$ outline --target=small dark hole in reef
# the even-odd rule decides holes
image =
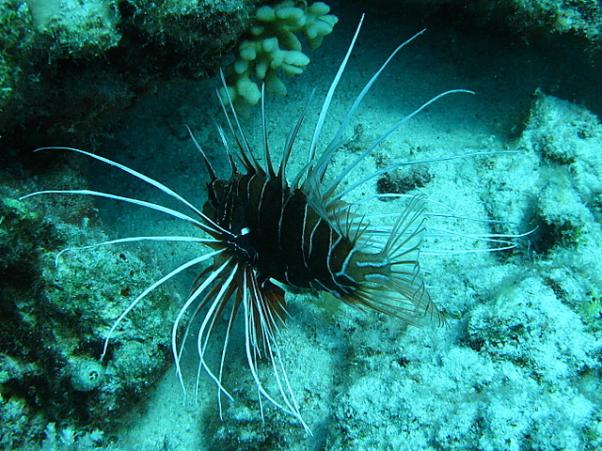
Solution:
[[[158,343],[157,346],[157,350],[162,353],[165,354],[167,354],[170,349],[166,345],[162,343]]]
[[[104,345],[104,340],[91,340],[87,341],[82,341],[75,349],[73,355],[79,357],[93,359],[97,359],[101,355]]]
[[[470,348],[478,352],[481,350],[485,343],[483,339],[477,338],[479,339],[470,340],[468,344],[469,344]]]
[[[406,367],[409,363],[409,359],[408,359],[404,357],[401,357],[397,359],[396,362],[400,367]]]
[[[540,254],[547,254],[555,247],[559,245],[574,244],[576,240],[576,236],[577,232],[573,226],[567,223],[563,224],[551,224],[544,221],[540,217],[539,220],[532,221],[532,224],[536,225],[537,227],[529,237],[530,245],[534,252]]]

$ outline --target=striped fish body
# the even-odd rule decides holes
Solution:
[[[252,174],[235,174],[228,180],[218,179],[208,183],[208,199],[203,208],[204,213],[218,224],[233,234],[231,238],[219,237],[233,257],[250,265],[257,271],[260,283],[272,278],[291,287],[328,291],[340,297],[352,295],[358,284],[344,274],[343,268],[354,247],[353,242],[328,219],[321,216],[311,204],[302,189],[291,189],[281,178],[256,173]]]

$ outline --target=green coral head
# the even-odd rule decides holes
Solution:
[[[98,388],[102,382],[104,374],[104,367],[96,360],[85,357],[75,357],[69,366],[70,374],[69,373],[71,385],[75,391],[88,392]]]

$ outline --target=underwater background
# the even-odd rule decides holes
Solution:
[[[207,170],[185,127],[189,126],[221,176],[228,177],[229,163],[213,121],[224,122],[215,91],[219,86],[218,69],[230,67],[242,39],[254,39],[248,32],[263,2],[183,0],[3,0],[0,7],[0,449],[138,449],[142,450],[265,449],[547,449],[602,450],[602,93],[602,7],[598,1],[328,1],[338,22],[315,50],[302,41],[309,64],[300,59],[298,76],[281,76],[288,94],[266,96],[267,123],[275,161],[279,161],[286,138],[313,88],[317,88],[290,164],[290,175],[303,168],[322,101],[348,47],[362,13],[366,14],[363,27],[326,119],[323,136],[330,138],[360,91],[396,46],[426,26],[428,30],[401,51],[379,78],[351,123],[348,139],[337,153],[327,176],[333,178],[393,124],[442,91],[463,87],[476,93],[447,96],[413,118],[392,135],[347,179],[350,184],[396,161],[440,160],[408,166],[368,182],[345,198],[362,204],[371,213],[402,211],[407,199],[374,200],[376,193],[425,194],[432,212],[421,261],[429,293],[448,319],[445,326],[408,327],[395,318],[352,309],[327,296],[287,293],[289,318],[280,339],[288,376],[311,436],[293,418],[265,403],[260,407],[238,332],[232,337],[223,379],[236,401],[223,400],[223,421],[219,416],[216,384],[202,372],[197,382],[196,340],[183,351],[182,364],[188,391],[185,399],[174,370],[170,336],[173,321],[199,271],[186,272],[157,290],[128,315],[111,342],[105,362],[99,361],[104,339],[113,322],[141,291],[177,266],[207,250],[194,243],[124,244],[63,253],[57,260],[59,250],[127,236],[191,234],[190,227],[164,215],[124,203],[85,196],[46,195],[19,200],[21,196],[43,189],[93,189],[151,201],[173,208],[178,204],[139,180],[82,155],[58,151],[31,152],[41,146],[74,146],[115,160],[163,182],[199,207],[206,199]],[[242,126],[260,155],[262,135],[259,105],[240,104]],[[508,251],[488,252],[484,234],[526,234]],[[219,365],[221,330],[207,360]],[[448,157],[484,151],[486,156],[444,160]]]

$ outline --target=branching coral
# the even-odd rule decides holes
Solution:
[[[232,100],[255,105],[262,96],[257,82],[265,82],[266,90],[283,95],[286,95],[286,86],[279,76],[279,71],[291,76],[300,74],[311,60],[302,50],[302,45],[298,35],[304,35],[311,48],[316,48],[321,44],[324,37],[332,32],[334,26],[338,21],[337,17],[329,13],[331,7],[320,1],[308,6],[306,1],[298,2],[287,0],[273,6],[264,5],[257,9],[254,23],[249,31],[249,37],[240,43],[236,60],[226,70],[227,88]],[[222,89],[221,94],[225,101],[225,90]]]

